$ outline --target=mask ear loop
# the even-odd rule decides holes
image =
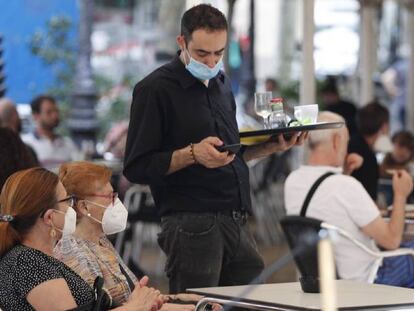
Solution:
[[[91,214],[88,209],[87,205],[86,203],[86,207],[87,213],[86,215],[89,219],[93,219],[92,220],[101,224],[102,224],[102,221],[100,221],[97,219],[91,216]],[[102,208],[106,208],[104,207],[99,204],[86,200],[83,201],[88,202],[92,204],[93,204]]]
[[[183,58],[185,66],[189,66],[188,65],[190,62],[192,57],[191,56],[187,47],[187,43],[184,38],[185,47],[184,45],[181,50],[183,53]],[[185,54],[187,54],[188,58],[188,64],[185,58]]]

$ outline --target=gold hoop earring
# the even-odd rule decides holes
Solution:
[[[52,228],[49,233],[51,238],[55,238],[56,236],[56,232],[55,228]]]

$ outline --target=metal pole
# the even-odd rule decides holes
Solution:
[[[377,15],[379,6],[382,0],[360,0],[361,6],[361,19],[360,52],[360,74],[361,80],[360,105],[362,106],[373,100],[375,95],[374,89],[373,76],[376,69],[377,63],[378,27]]]
[[[96,132],[98,128],[98,122],[96,118],[95,106],[97,97],[97,92],[95,83],[92,77],[91,60],[91,37],[93,17],[94,5],[93,0],[78,0],[80,13],[79,30],[79,53],[77,59],[74,87],[72,95],[72,103],[68,125],[75,143],[80,147],[83,141],[96,141]]]
[[[280,16],[278,26],[279,31],[278,36],[278,41],[279,59],[277,68],[278,68],[276,75],[283,82],[291,80],[291,69],[295,52],[294,49],[295,34],[297,23],[291,22],[289,21],[294,21],[296,19],[298,2],[297,0],[280,0]]]
[[[314,57],[314,31],[315,27],[314,20],[314,16],[315,0],[303,0],[303,33],[302,56],[302,74],[300,88],[300,105],[311,104],[315,104],[316,102],[315,70]]]
[[[410,50],[409,51],[409,55],[407,73],[407,79],[406,86],[407,90],[405,108],[406,106],[406,129],[410,131],[414,131],[414,89],[411,87],[414,83],[414,3],[410,0],[404,0],[402,2],[406,8],[407,18],[406,28],[405,32],[407,36],[407,39]]]

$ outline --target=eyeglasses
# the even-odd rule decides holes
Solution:
[[[65,202],[68,202],[68,206],[73,208],[75,206],[77,198],[75,197],[77,196],[71,195],[63,199],[57,201],[57,204]]]
[[[73,208],[76,204],[77,200],[77,197],[73,195],[71,195],[63,199],[56,201],[56,205],[57,204],[65,202],[68,202],[68,207],[69,207]],[[40,217],[43,217],[46,212],[49,208],[45,210],[40,214]]]
[[[108,194],[86,194],[83,196],[88,197],[100,197],[104,198],[111,199],[111,203],[114,204],[115,204],[115,202],[118,197],[118,193],[116,192],[112,192]]]

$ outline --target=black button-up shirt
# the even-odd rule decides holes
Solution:
[[[213,212],[231,210],[244,210],[250,212],[251,206],[248,168],[240,151],[232,163],[223,167],[212,169],[199,165],[192,165],[169,175],[165,175],[169,168],[173,151],[186,147],[191,143],[197,143],[210,136],[217,136],[226,144],[240,143],[236,116],[236,107],[229,80],[222,72],[209,81],[208,87],[190,74],[178,56],[169,63],[157,69],[137,84],[134,88],[124,167],[124,174],[133,183],[149,184],[157,207],[161,215],[180,211],[203,212]]]

